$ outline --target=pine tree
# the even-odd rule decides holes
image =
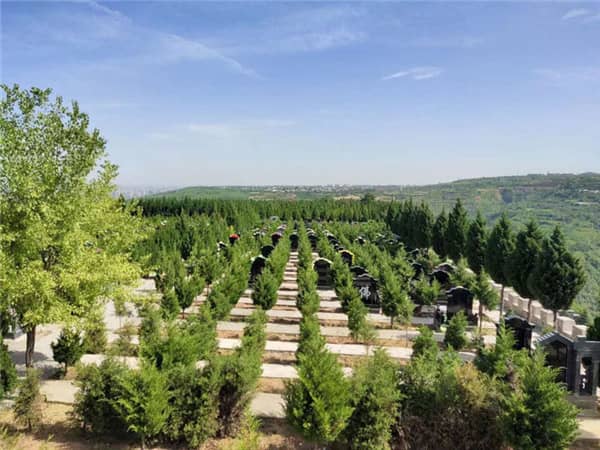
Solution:
[[[403,323],[410,322],[414,306],[405,288],[400,282],[393,272],[388,268],[383,275],[382,298],[382,309],[384,314],[390,318],[390,326],[393,327],[394,319],[399,318]]]
[[[504,402],[502,418],[504,426],[504,434],[509,445],[516,450],[536,449],[561,450],[570,446],[577,434],[578,425],[577,420],[577,408],[567,401],[565,388],[556,382],[556,369],[545,366],[545,358],[543,352],[538,351],[530,358],[524,359],[524,366],[518,370],[518,383],[509,393]]]
[[[350,449],[363,450],[377,450],[389,448],[389,442],[391,438],[392,427],[397,418],[400,399],[397,376],[398,368],[383,349],[377,349],[373,355],[355,369],[352,379],[352,391],[351,406],[354,410],[349,418],[345,433]]]
[[[455,351],[459,351],[464,348],[467,343],[466,331],[467,325],[467,320],[463,312],[461,310],[459,313],[455,314],[449,322],[444,339],[444,343],[446,347],[454,349]]]
[[[180,310],[180,305],[179,305],[175,291],[172,289],[163,294],[160,305],[162,315],[166,320],[170,320],[175,318]]]
[[[569,308],[577,295],[585,284],[586,276],[580,261],[567,250],[562,232],[556,227],[550,238],[544,239],[541,250],[537,257],[535,266],[531,276],[531,288],[545,308],[552,310],[554,314],[554,322],[556,322],[557,310]]]
[[[356,341],[361,340],[364,342],[371,342],[375,336],[374,330],[371,324],[368,322],[367,317],[368,310],[362,301],[356,290],[355,294],[349,304],[347,313],[348,319],[348,329],[349,327],[351,337]]]
[[[533,294],[530,288],[530,278],[535,266],[536,259],[541,249],[544,237],[536,222],[532,220],[526,226],[526,228],[518,232],[516,236],[514,249],[509,259],[509,263],[507,267],[508,273],[508,280],[510,284],[520,296],[529,299],[528,311],[528,315],[527,319],[530,320],[531,312],[531,305]]]
[[[176,279],[174,288],[178,303],[184,317],[185,317],[185,310],[192,305],[195,298],[200,294],[204,287],[205,283],[203,279],[196,276],[186,277]]]
[[[432,231],[432,243],[434,251],[443,259],[447,257],[448,253],[447,247],[446,240],[448,225],[448,219],[444,209],[440,214],[437,218],[433,226]]]
[[[509,268],[510,262],[510,258],[514,250],[514,237],[506,214],[503,214],[492,230],[487,243],[485,257],[485,268],[494,281],[501,284],[500,303],[500,319],[503,320],[504,289],[508,282],[507,274],[512,270]]]
[[[492,285],[490,279],[485,270],[481,270],[477,275],[474,283],[473,290],[474,297],[479,300],[479,329],[481,334],[483,321],[483,313],[484,307],[489,310],[493,310],[498,305],[499,299],[499,295]]]
[[[465,251],[465,255],[469,264],[469,266],[477,275],[484,268],[485,260],[485,254],[487,242],[487,233],[485,220],[478,210],[475,220],[471,222],[468,228]]]
[[[457,200],[453,209],[448,216],[448,223],[446,237],[446,248],[448,256],[456,262],[465,254],[466,237],[468,222],[466,210],[464,208],[460,199]]]
[[[40,391],[40,376],[38,371],[34,369],[28,368],[25,377],[20,384],[18,394],[13,407],[13,411],[16,422],[27,427],[28,430],[30,431],[38,427],[42,420],[43,397]]]
[[[68,366],[73,366],[80,359],[84,352],[84,347],[83,340],[79,332],[73,328],[64,327],[56,342],[52,342],[51,345],[54,360],[60,363],[64,364],[64,373],[67,374]]]
[[[414,243],[416,248],[427,248],[431,246],[434,219],[433,214],[427,203],[423,202],[415,209],[414,226]]]
[[[275,277],[268,268],[265,268],[261,274],[257,278],[254,284],[254,288],[252,294],[252,298],[254,305],[260,306],[265,310],[271,309],[275,304],[277,300],[277,293],[278,285]]]
[[[421,326],[419,329],[419,335],[415,339],[412,346],[412,353],[411,358],[415,358],[421,356],[435,358],[439,351],[439,347],[437,343],[434,339],[433,333],[431,329],[425,326]]]
[[[127,425],[129,430],[139,435],[142,449],[146,448],[147,439],[157,435],[162,429],[166,422],[169,412],[169,396],[165,377],[154,365],[144,364],[140,370],[127,372],[125,376],[120,379],[120,395],[115,404],[117,410]]]

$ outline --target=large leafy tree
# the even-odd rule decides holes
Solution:
[[[518,232],[516,236],[514,250],[509,258],[507,269],[508,281],[518,294],[525,298],[529,298],[528,315],[528,320],[530,319],[531,311],[531,304],[533,293],[530,287],[530,278],[535,266],[536,259],[541,249],[544,236],[536,222],[532,220],[527,224],[525,228]]]
[[[509,220],[504,213],[494,227],[491,232],[487,243],[485,255],[485,266],[492,279],[501,285],[500,302],[500,315],[501,321],[503,316],[503,303],[505,286],[508,282],[507,272],[509,272],[508,267],[510,263],[510,257],[514,250],[514,237]]]
[[[460,199],[457,199],[454,207],[448,217],[448,223],[446,235],[446,248],[448,256],[457,262],[465,253],[466,233],[467,233],[468,221],[466,210],[464,208]]]
[[[85,317],[99,298],[123,296],[125,286],[137,278],[139,271],[130,260],[129,253],[139,237],[140,220],[133,211],[134,206],[112,196],[117,168],[106,160],[105,143],[98,130],[90,128],[88,116],[80,110],[76,101],[67,107],[59,96],[51,100],[51,91],[34,88],[25,91],[16,85],[12,87],[2,86],[3,95],[0,106],[0,248],[4,261],[0,269],[3,286],[2,302],[14,311],[19,324],[27,333],[26,364],[31,367],[37,326],[44,323]]]
[[[481,272],[484,267],[485,259],[485,253],[487,241],[486,221],[478,210],[476,218],[471,223],[468,228],[465,249],[465,254],[470,268],[477,274]]]
[[[545,308],[551,309],[554,313],[554,322],[557,318],[557,310],[569,308],[586,281],[586,276],[580,261],[567,250],[562,232],[556,227],[550,238],[544,239],[541,250],[537,257],[535,266],[531,276],[531,287],[533,292]]]

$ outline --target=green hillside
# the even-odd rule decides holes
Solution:
[[[427,201],[435,212],[439,213],[443,207],[449,209],[459,196],[472,214],[478,209],[487,217],[489,223],[494,222],[502,212],[506,212],[515,224],[520,225],[534,217],[546,231],[559,224],[564,230],[570,247],[583,261],[588,274],[588,283],[579,297],[579,302],[597,311],[600,297],[600,174],[586,173],[577,175],[565,174],[530,175],[471,179],[424,186],[311,186],[233,187],[192,187],[159,195],[166,196],[200,198],[243,199],[286,199],[295,200],[325,198],[358,198],[368,193],[383,201],[410,199]]]

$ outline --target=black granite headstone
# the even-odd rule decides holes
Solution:
[[[359,293],[364,304],[371,307],[380,307],[380,300],[377,287],[377,280],[370,275],[366,273],[354,278],[353,283],[357,289]]]

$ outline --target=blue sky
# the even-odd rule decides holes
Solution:
[[[105,136],[110,159],[120,166],[120,184],[187,185],[259,184],[423,184],[469,177],[533,173],[600,171],[600,3],[546,2],[371,3],[193,2],[2,2],[2,82],[51,88],[66,99],[76,99]]]

